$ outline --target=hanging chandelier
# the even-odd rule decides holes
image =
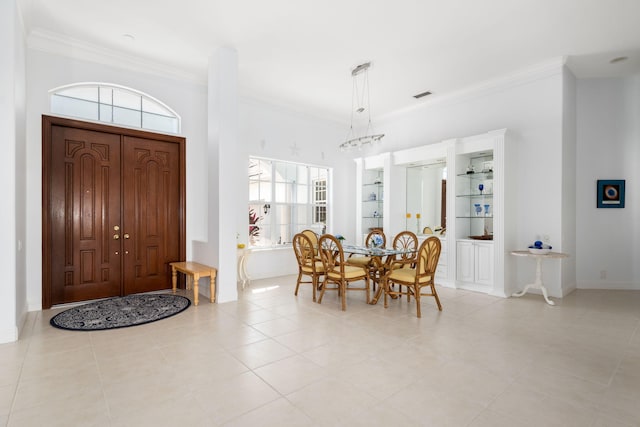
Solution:
[[[354,68],[351,73],[353,81],[352,90],[352,96],[351,119],[350,129],[345,142],[339,146],[342,151],[346,151],[354,149],[361,149],[364,147],[370,146],[384,138],[384,134],[374,134],[371,119],[368,71],[372,62],[366,62]],[[354,113],[361,114],[366,111],[368,120],[364,135],[360,136],[355,133],[354,128]]]

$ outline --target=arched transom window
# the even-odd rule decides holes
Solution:
[[[49,91],[51,112],[67,116],[110,123],[119,125],[169,133],[180,133],[180,118],[170,107],[149,95],[133,89],[117,85],[104,83],[77,83],[56,88]]]

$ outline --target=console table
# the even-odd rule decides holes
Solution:
[[[238,279],[241,284],[241,288],[244,292],[246,285],[250,283],[250,278],[247,272],[247,266],[246,268],[248,258],[250,254],[249,250],[245,248],[238,248],[237,250],[238,266],[237,264],[238,274]]]
[[[190,262],[173,262],[169,263],[172,268],[172,281],[173,293],[176,293],[177,283],[177,273],[180,272],[187,276],[187,289],[190,289],[189,282],[190,277],[193,283],[194,301],[194,305],[198,306],[198,282],[201,277],[210,277],[210,299],[211,303],[215,302],[215,280],[217,272],[216,268],[208,266],[195,262]]]
[[[568,254],[557,252],[550,252],[546,254],[534,254],[528,251],[512,251],[510,255],[536,258],[536,275],[534,283],[526,285],[522,291],[512,294],[513,297],[518,297],[523,296],[529,288],[540,289],[546,302],[550,305],[555,305],[555,303],[548,298],[547,290],[543,284],[542,279],[542,260],[546,258],[565,258],[569,256]]]

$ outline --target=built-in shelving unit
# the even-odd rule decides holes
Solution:
[[[388,186],[390,181],[390,153],[383,153],[354,159],[356,166],[355,170],[356,176],[355,237],[355,244],[363,244],[365,236],[373,229],[381,229],[388,234],[389,209],[388,199],[386,200]]]
[[[395,234],[406,229],[422,232],[416,221],[416,212],[421,214],[421,227],[446,224],[446,233],[439,235],[443,248],[436,276],[436,285],[468,289],[503,297],[509,296],[514,278],[513,262],[510,251],[517,247],[514,211],[517,205],[517,190],[514,179],[509,179],[517,174],[516,165],[515,146],[505,142],[506,129],[502,129],[471,136],[451,139],[385,154],[356,159],[357,170],[356,179],[356,234],[359,239],[368,232],[370,226],[367,204],[371,204],[366,196],[371,192],[366,185],[372,183],[367,176],[368,171],[380,168],[383,172],[382,219],[388,242]],[[440,178],[444,182],[442,192],[434,191],[429,194],[414,185],[408,185],[407,168],[417,169],[437,164],[447,165]],[[421,241],[427,235],[420,235]],[[444,215],[444,221],[438,219]]]
[[[362,194],[362,222],[363,232],[367,233],[376,228],[383,229],[384,189],[384,176],[382,168],[373,170],[365,170],[363,175]]]
[[[457,173],[456,210],[456,217],[463,230],[468,230],[468,236],[485,236],[489,237],[493,235],[493,227],[494,205],[493,201],[494,189],[493,180],[494,176],[493,169],[493,150],[465,155],[460,158],[462,165],[467,164],[466,169],[463,173]]]

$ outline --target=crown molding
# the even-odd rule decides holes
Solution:
[[[30,49],[96,63],[167,78],[187,81],[206,85],[206,69],[199,73],[174,67],[168,65],[142,59],[138,56],[130,55],[111,49],[102,47],[63,35],[40,29],[36,29],[30,32],[27,39],[27,47]]]
[[[453,104],[485,96],[502,91],[506,89],[525,84],[552,76],[561,74],[567,60],[567,56],[562,56],[543,62],[537,64],[530,67],[473,85],[457,91],[441,95],[431,95],[429,100],[424,103],[394,111],[379,117],[378,120],[386,120],[401,116],[413,111],[430,108],[439,105]]]

